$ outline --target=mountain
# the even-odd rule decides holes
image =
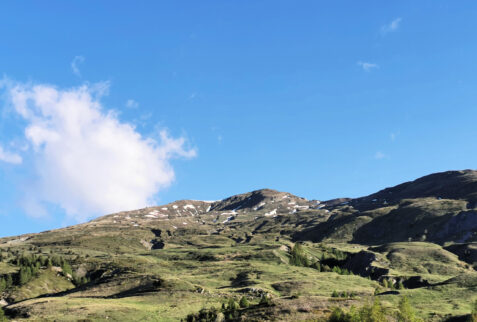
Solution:
[[[433,174],[383,190],[365,197],[355,199],[325,208],[332,213],[330,219],[303,232],[297,232],[294,236],[298,239],[320,241],[328,239],[372,245],[392,242],[415,241],[428,241],[442,245],[448,242],[477,242],[477,171],[466,170],[464,171],[451,171]]]
[[[264,189],[237,195],[218,201],[183,200],[164,205],[106,215],[86,223],[61,229],[0,239],[0,297],[7,315],[16,320],[142,320],[146,321],[209,320],[326,320],[332,308],[341,307],[346,311],[352,306],[362,306],[378,298],[390,319],[396,312],[400,298],[407,296],[421,318],[431,321],[465,318],[470,312],[473,297],[477,297],[477,171],[465,170],[432,174],[361,198],[340,198],[327,201],[309,200],[284,192]],[[234,308],[243,296],[251,305],[246,308]]]

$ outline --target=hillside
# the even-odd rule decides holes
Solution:
[[[442,321],[465,316],[470,313],[472,302],[477,296],[477,171],[465,170],[433,174],[357,199],[342,198],[328,201],[308,200],[288,193],[265,189],[237,195],[218,201],[183,200],[164,205],[107,215],[86,223],[61,229],[0,239],[0,291],[5,313],[14,320],[109,320],[178,321],[205,308],[203,315],[218,315],[220,320],[325,320],[334,307],[364,306],[378,298],[391,321],[395,315],[399,301],[406,295],[422,320]],[[211,311],[212,306],[219,310],[226,303],[239,301],[244,296],[251,306],[240,308]]]

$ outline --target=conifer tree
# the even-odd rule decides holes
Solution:
[[[249,305],[249,303],[246,297],[244,295],[240,300],[239,304],[241,308],[247,308]]]

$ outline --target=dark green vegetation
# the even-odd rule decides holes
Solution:
[[[51,320],[74,321],[78,320],[207,321],[269,320],[344,321],[464,321],[475,317],[477,290],[477,171],[459,171],[435,174],[385,190],[364,198],[331,200],[326,202],[311,201],[282,192],[262,190],[235,196],[218,202],[178,201],[168,205],[109,215],[84,224],[47,232],[0,239],[0,302],[7,317],[17,320]]]

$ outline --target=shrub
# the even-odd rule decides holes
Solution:
[[[335,290],[334,290],[331,295],[331,297],[335,298],[338,297],[339,297],[339,293]]]

